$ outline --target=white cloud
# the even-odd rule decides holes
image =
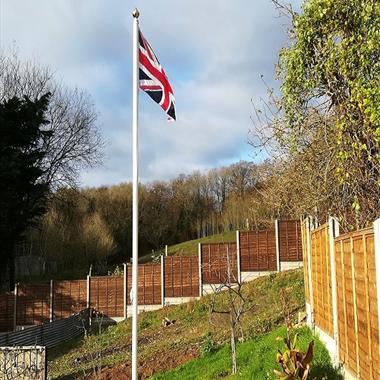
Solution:
[[[247,135],[250,127],[251,97],[255,100],[265,96],[266,89],[259,76],[263,73],[267,81],[273,86],[274,69],[279,48],[286,42],[284,19],[277,19],[277,13],[269,0],[247,1],[213,1],[189,0],[183,1],[167,0],[156,2],[142,0],[136,2],[141,12],[141,28],[155,50],[173,85],[177,103],[178,122],[168,124],[162,110],[141,92],[140,123],[141,178],[145,181],[170,178],[176,175],[228,163],[247,154]],[[50,66],[66,84],[86,88],[92,96],[100,115],[99,121],[107,143],[105,166],[82,174],[83,185],[101,185],[130,180],[131,174],[131,6],[123,0],[3,0],[0,9],[0,43],[3,50],[12,45],[18,46],[21,56],[35,59]]]

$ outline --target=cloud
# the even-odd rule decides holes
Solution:
[[[164,67],[173,85],[176,98],[178,119],[177,123],[168,123],[161,109],[144,94],[140,93],[140,171],[142,180],[166,179],[195,170],[202,170],[248,157],[247,134],[252,125],[249,118],[252,113],[251,97],[255,102],[266,95],[266,89],[260,77],[262,73],[269,85],[274,85],[274,68],[280,47],[287,41],[285,20],[277,17],[277,12],[269,0],[248,1],[240,0],[233,1],[167,0],[156,2],[142,0],[136,2],[141,12],[140,25]],[[81,174],[83,186],[105,185],[131,180],[131,8],[127,2],[120,0],[53,0],[13,0],[0,3],[0,41],[2,50],[14,45],[18,47],[21,56],[35,59],[51,67],[62,81],[70,86],[85,88],[92,96],[99,115],[100,127],[107,142],[105,166]]]

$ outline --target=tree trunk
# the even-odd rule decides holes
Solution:
[[[235,324],[233,312],[231,309],[230,314],[230,318],[231,338],[231,350],[232,370],[232,374],[236,374],[237,372],[237,368],[236,351]]]

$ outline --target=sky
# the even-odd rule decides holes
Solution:
[[[269,86],[279,88],[275,78],[275,66],[280,48],[288,43],[286,28],[287,18],[281,18],[270,0],[215,0],[211,1],[191,0],[132,1],[120,0],[0,0],[0,50],[5,51],[16,48],[22,58],[33,59],[51,68],[58,79],[68,86],[85,89],[91,96],[98,114],[98,124],[105,142],[104,162],[102,166],[81,172],[81,186],[101,186],[130,181],[132,176],[131,110],[132,96],[132,10],[137,6],[140,12],[140,27],[159,59],[171,82],[176,100],[177,122],[168,122],[165,113],[145,93],[140,93],[140,146],[140,178],[142,182],[165,180],[197,170],[202,171],[241,160],[260,161],[264,157],[248,144],[249,132],[253,127],[250,117],[254,114],[251,99],[256,105],[266,96],[267,90],[261,76]],[[300,1],[294,0],[293,4],[296,10]]]

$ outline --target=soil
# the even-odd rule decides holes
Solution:
[[[199,354],[199,348],[197,344],[193,346],[187,346],[187,348],[167,351],[162,351],[154,353],[152,357],[140,361],[138,366],[139,368],[139,379],[143,380],[148,378],[155,373],[168,370],[176,367],[198,356]],[[121,364],[103,368],[99,375],[88,377],[88,379],[107,380],[115,380],[113,379],[127,380],[131,380],[130,372],[131,370],[129,362],[124,364]]]

